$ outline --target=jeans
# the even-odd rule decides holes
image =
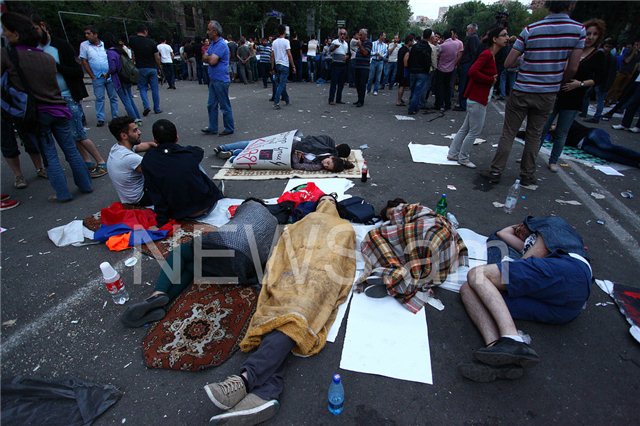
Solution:
[[[385,66],[385,72],[384,70],[385,78],[385,83],[382,85],[386,84],[391,88],[394,84],[396,79],[397,63],[398,62],[387,62]]]
[[[428,79],[429,79],[429,75],[425,73],[410,73],[410,84],[411,96],[409,105],[408,110],[409,113],[414,113],[418,111],[420,104],[423,99],[424,93]]]
[[[461,64],[458,68],[458,103],[459,107],[466,110],[467,106],[467,99],[463,96],[467,85],[468,79],[468,72],[472,64],[471,61],[467,63]]]
[[[216,80],[212,80],[209,84],[209,94],[207,106],[209,121],[208,128],[210,132],[218,132],[218,109],[222,111],[224,130],[225,132],[234,133],[234,123],[233,114],[228,94],[229,87],[230,83]]]
[[[640,152],[629,149],[625,147],[612,144],[608,133],[600,129],[593,129],[588,136],[583,139],[580,148],[584,151],[590,154],[604,159],[610,161],[634,167],[640,167]]]
[[[510,94],[516,79],[517,75],[517,71],[509,71],[505,69],[500,73],[499,94],[502,97],[506,97],[507,93],[507,86]]]
[[[218,149],[223,152],[232,152],[232,157],[230,157],[232,164],[234,159],[238,155],[249,145],[250,141],[240,141],[232,143],[226,144],[218,146]]]
[[[188,58],[187,62],[188,72],[188,80],[193,81],[196,79],[197,75],[197,62],[195,57],[190,57],[192,58]]]
[[[105,89],[110,101],[111,114],[112,118],[116,118],[118,115],[118,99],[112,83],[111,79],[97,78],[92,81],[95,98],[96,114],[97,121],[105,121],[104,106]]]
[[[291,351],[296,345],[295,341],[280,331],[274,330],[265,335],[256,351],[250,354],[243,364],[241,370],[247,373],[248,391],[256,395],[264,400],[278,399],[284,387],[284,368],[285,362]]]
[[[50,114],[38,112],[38,120],[40,127],[40,142],[43,154],[47,160],[48,166],[47,170],[49,182],[56,192],[56,196],[59,201],[65,201],[73,198],[69,190],[63,168],[58,157],[56,146],[56,141],[65,155],[65,159],[70,166],[73,174],[74,182],[82,192],[88,193],[93,191],[91,179],[88,171],[77,148],[73,135],[71,123],[70,119],[54,117]]]
[[[563,150],[569,130],[578,112],[577,110],[564,110],[555,108],[548,117],[541,136],[540,143],[538,147],[538,152],[542,145],[544,138],[549,131],[556,117],[557,117],[556,129],[552,140],[553,146],[549,160],[549,164],[556,164]]]
[[[487,106],[470,100],[467,104],[467,114],[461,127],[456,134],[449,149],[448,156],[457,158],[459,163],[464,163],[469,161],[470,153],[473,143],[480,135],[484,126]]]
[[[596,111],[593,118],[599,121],[602,116],[603,108],[604,110],[605,99],[607,95],[607,90],[600,86],[595,86],[596,102]],[[589,105],[590,90],[585,97],[585,102],[583,106],[583,112],[587,116]]]
[[[434,86],[436,98],[434,108],[439,109],[444,106],[447,110],[451,108],[451,84],[453,72],[443,72],[439,70],[435,70],[435,77]]]
[[[289,96],[286,90],[286,85],[289,74],[289,67],[282,65],[278,64],[276,67],[276,76],[277,86],[274,99],[274,104],[279,106],[280,99],[283,99],[288,105],[290,101]]]
[[[360,104],[364,104],[364,101],[366,93],[366,89],[367,79],[370,73],[369,68],[355,68],[355,82],[358,98],[357,102]]]
[[[88,138],[87,134],[82,123],[82,107],[80,102],[76,102],[72,97],[63,97],[66,102],[67,102],[67,106],[70,111],[72,115],[71,122],[70,120],[72,134],[74,141],[78,142],[84,140]]]
[[[633,119],[640,106],[640,83],[634,83],[633,93],[631,97],[627,103],[627,107],[621,124],[627,128],[631,128]],[[640,118],[635,126],[640,128]]]
[[[155,114],[161,112],[160,106],[159,89],[157,70],[154,68],[138,68],[139,74],[138,87],[143,104],[145,110],[150,108],[147,91],[149,86],[151,88],[154,110]]]
[[[347,64],[334,62],[332,65],[331,76],[331,80],[329,98],[329,102],[333,102],[334,100],[338,102],[342,102],[342,93],[347,74]]]
[[[424,91],[424,96],[421,98],[420,103],[420,108],[425,108],[431,94],[433,86],[434,76],[435,72],[433,71],[428,74],[428,79],[427,79]]]
[[[369,76],[367,84],[367,92],[370,92],[373,84],[373,91],[376,92],[379,90],[379,85],[381,81],[381,78],[384,66],[384,62],[381,60],[373,60],[370,65]]]
[[[140,114],[134,101],[131,90],[132,85],[124,84],[117,90],[117,94],[118,94],[124,106],[128,116],[137,120],[141,119]]]
[[[162,66],[163,73],[166,81],[167,81],[169,87],[171,88],[175,87],[175,74],[174,67],[173,63],[163,63]]]

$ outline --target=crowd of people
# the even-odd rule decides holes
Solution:
[[[492,99],[508,97],[502,133],[490,169],[481,174],[492,183],[499,183],[520,125],[527,119],[520,173],[522,185],[535,185],[536,158],[545,135],[551,131],[553,147],[548,168],[557,173],[557,161],[579,113],[586,114],[591,91],[596,91],[596,114],[585,121],[599,122],[606,102],[626,111],[621,124],[612,127],[640,133],[640,122],[630,127],[640,104],[640,41],[621,50],[618,65],[603,21],[595,18],[582,24],[569,18],[575,2],[548,2],[549,16],[524,28],[515,39],[504,24],[482,29],[470,22],[463,43],[454,28],[443,34],[426,29],[422,34],[388,38],[384,31],[372,38],[366,28],[353,32],[350,40],[346,28],[321,43],[313,36],[303,42],[281,25],[276,36],[259,40],[240,38],[236,43],[216,20],[208,22],[206,39],[187,40],[182,46],[170,46],[165,38],[156,43],[142,24],[128,42],[88,25],[84,30],[86,40],[81,44],[77,61],[71,44],[53,36],[45,20],[9,12],[2,14],[3,34],[9,45],[2,51],[2,70],[13,87],[32,94],[38,116],[32,129],[2,114],[2,152],[15,175],[15,188],[27,186],[20,167],[16,132],[22,140],[40,178],[47,178],[56,193],[50,200],[63,203],[73,199],[55,147],[61,147],[80,192],[93,192],[92,178],[108,175],[121,203],[137,206],[154,206],[158,227],[172,220],[198,220],[208,215],[224,195],[202,169],[203,148],[180,145],[176,125],[162,118],[152,125],[153,142],[141,142],[141,121],[131,88],[137,84],[143,106],[142,117],[160,113],[160,82],[165,79],[169,90],[176,89],[176,78],[208,85],[208,126],[202,129],[203,134],[225,136],[236,132],[228,89],[233,81],[271,83],[274,110],[292,102],[287,91],[287,81],[330,82],[328,105],[342,104],[345,83],[357,89],[356,107],[363,107],[367,96],[398,87],[396,106],[408,106],[407,114],[450,110],[457,84],[457,110],[467,114],[449,149],[447,158],[473,169],[469,148],[483,130],[487,106]],[[355,279],[355,259],[340,254],[355,249],[355,235],[332,195],[318,197],[313,211],[287,229],[269,253],[278,220],[260,200],[246,200],[223,232],[214,232],[177,248],[180,256],[169,255],[168,263],[179,262],[185,270],[176,284],[163,270],[150,297],[127,308],[121,320],[126,326],[137,327],[164,317],[170,302],[193,282],[197,246],[234,251],[228,259],[206,258],[203,271],[215,276],[237,276],[246,284],[259,284],[258,268],[267,267],[256,311],[241,346],[244,351],[254,350],[237,375],[204,387],[211,401],[225,412],[211,421],[256,423],[274,416],[283,387],[284,362],[290,351],[307,356],[317,354],[325,345],[326,333]],[[589,296],[592,272],[581,237],[560,217],[527,217],[524,222],[497,231],[489,240],[503,241],[505,250],[488,265],[472,268],[461,290],[462,303],[487,345],[474,352],[474,362],[460,366],[461,375],[475,381],[520,378],[540,357],[517,333],[514,318],[559,325],[577,318]],[[380,214],[382,225],[367,234],[361,248],[366,268],[357,288],[372,297],[394,297],[413,313],[425,306],[430,290],[467,261],[467,248],[450,222],[427,207],[399,199],[389,201]],[[324,136],[311,136],[294,141],[291,162],[294,169],[340,171],[351,167],[348,148]],[[106,125],[105,94],[109,98],[111,118],[108,127],[115,140],[106,161],[86,133],[81,101],[88,96],[83,82],[84,72],[92,79],[97,127]],[[307,279],[299,284],[290,264],[289,244],[301,252],[295,255],[313,260]],[[579,144],[624,157],[636,155],[605,144],[586,130]],[[247,141],[220,145],[213,152],[223,159],[235,156],[248,145]],[[246,226],[259,236],[257,259],[248,246]],[[328,267],[338,268],[339,275],[328,275]],[[128,114],[120,115],[118,97]],[[313,232],[320,240],[308,243]],[[224,129],[219,133],[219,111]],[[412,93],[406,105],[404,92]]]

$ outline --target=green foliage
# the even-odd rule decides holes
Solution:
[[[582,1],[577,3],[576,7],[571,17],[581,22],[594,18],[603,19],[606,23],[607,27],[606,36],[615,38],[621,44],[633,42],[635,40],[640,40],[640,25],[638,25],[638,18],[640,15],[640,2],[636,1],[596,2],[588,1]]]
[[[450,28],[456,28],[460,38],[464,40],[465,36],[466,26],[471,23],[477,23],[479,28],[477,32],[481,35],[488,29],[496,24],[495,15],[501,12],[505,12],[509,14],[509,30],[511,34],[519,34],[522,28],[529,23],[533,22],[532,15],[525,5],[516,1],[510,1],[503,4],[498,2],[488,6],[479,1],[471,1],[451,7],[445,15],[443,22],[433,26],[440,31]]]

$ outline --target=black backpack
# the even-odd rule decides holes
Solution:
[[[120,54],[121,69],[118,72],[118,76],[121,81],[126,84],[137,84],[139,76],[139,72],[132,60],[125,54]]]
[[[2,77],[1,103],[3,116],[13,122],[17,128],[31,133],[36,132],[39,126],[35,99],[31,93],[31,91],[23,71],[20,67],[17,52],[12,46],[7,47],[8,56],[16,70],[24,88],[24,92],[18,89],[10,83],[8,71],[5,71]]]
[[[338,209],[341,217],[355,223],[368,224],[373,224],[376,217],[374,207],[361,197],[353,196],[352,197],[339,202],[338,205]]]

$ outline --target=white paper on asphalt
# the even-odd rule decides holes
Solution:
[[[448,153],[449,147],[445,146],[432,145],[428,144],[426,145],[409,143],[408,145],[412,158],[413,162],[443,165],[452,165],[457,166],[459,165],[457,161],[451,161],[446,158]]]
[[[228,209],[230,206],[237,205],[241,204],[244,200],[243,199],[227,198],[222,199],[218,200],[214,208],[209,215],[204,218],[198,220],[198,221],[214,226],[219,227],[227,223],[230,219],[228,216]]]

